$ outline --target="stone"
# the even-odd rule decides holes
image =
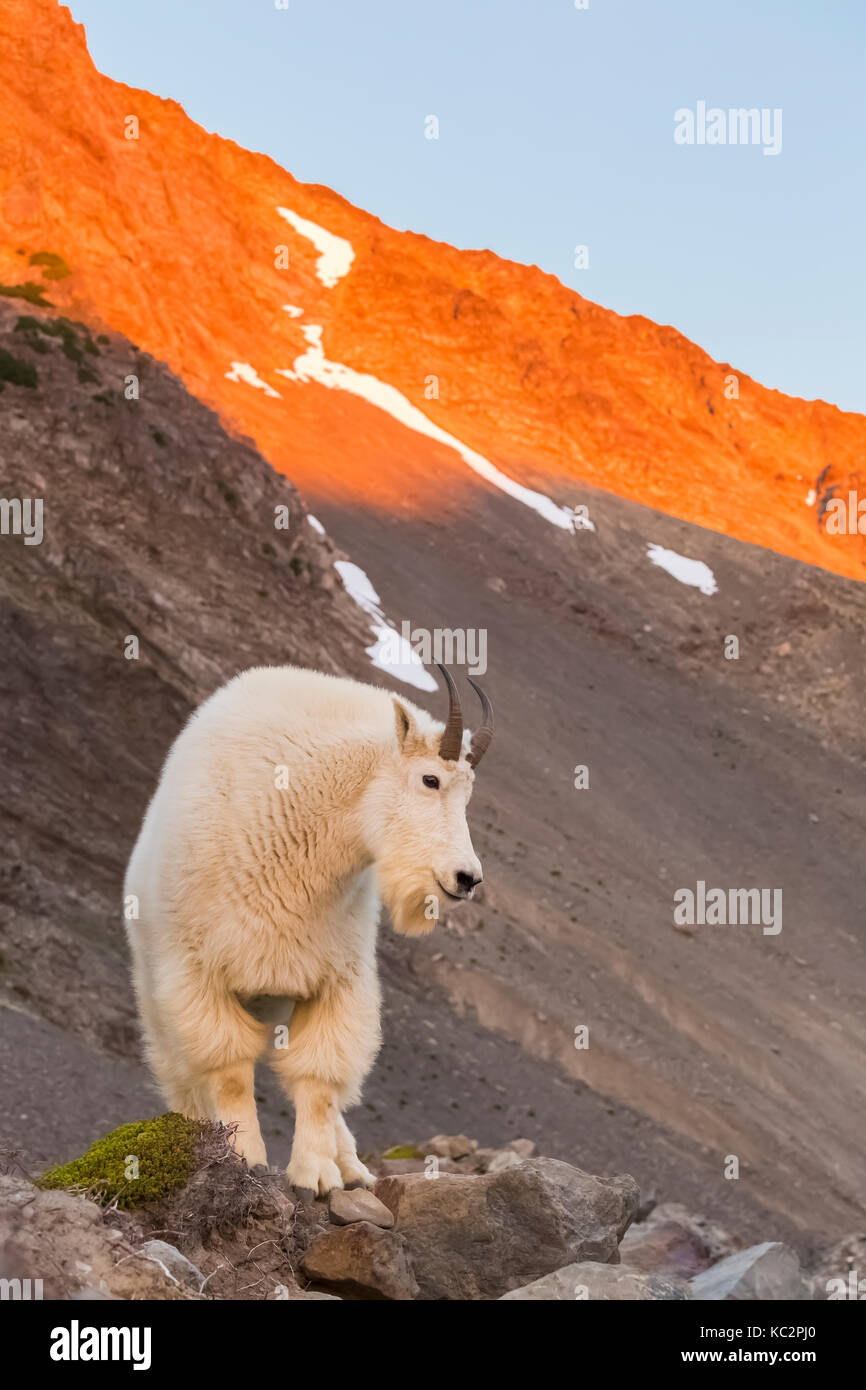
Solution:
[[[197,1267],[175,1247],[160,1239],[150,1239],[139,1247],[138,1254],[146,1259],[154,1261],[174,1281],[191,1289],[197,1293],[201,1292],[205,1283],[205,1277]]]
[[[301,1264],[302,1272],[314,1283],[350,1299],[411,1301],[418,1296],[418,1288],[404,1240],[396,1234],[364,1221],[341,1227],[332,1227],[319,1236],[306,1251]]]
[[[330,1194],[329,1203],[329,1213],[331,1222],[338,1226],[342,1226],[365,1221],[382,1228],[390,1229],[394,1224],[393,1214],[372,1192],[364,1189],[333,1189]]]
[[[653,1300],[669,1301],[690,1299],[689,1287],[684,1281],[634,1269],[622,1264],[616,1265],[588,1261],[571,1264],[553,1272],[529,1284],[503,1295],[501,1300],[534,1301],[628,1300],[632,1301]]]
[[[440,1158],[460,1159],[473,1153],[478,1147],[477,1142],[462,1135],[436,1135],[420,1147],[425,1155],[432,1154]]]
[[[729,1301],[750,1301],[807,1300],[811,1298],[811,1292],[801,1273],[797,1253],[780,1242],[764,1242],[729,1256],[692,1279],[690,1285],[693,1298],[698,1300]]]
[[[495,1149],[479,1147],[472,1155],[472,1160],[475,1171],[482,1172],[486,1171],[489,1163],[500,1151]]]
[[[386,1178],[377,1183],[376,1194],[395,1215],[395,1231],[404,1237],[422,1299],[494,1299],[573,1262],[587,1260],[618,1263],[618,1245],[638,1205],[639,1193],[631,1176],[597,1178],[558,1160],[541,1158],[520,1161],[517,1167],[478,1175],[441,1174],[435,1180],[416,1173]]]
[[[620,1249],[621,1260],[634,1269],[671,1275],[688,1280],[736,1250],[733,1241],[722,1229],[704,1218],[692,1216],[681,1204],[667,1203],[655,1207],[644,1221],[632,1225],[623,1239]]]
[[[525,1160],[512,1149],[508,1148],[496,1152],[487,1164],[487,1172],[501,1172],[518,1166]]]
[[[522,1158],[529,1158],[535,1155],[536,1146],[534,1141],[526,1138],[518,1138],[511,1141],[507,1147],[512,1150]]]

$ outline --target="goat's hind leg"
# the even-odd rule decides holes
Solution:
[[[174,998],[155,1039],[151,1029],[150,1061],[168,1105],[193,1118],[205,1119],[236,1127],[233,1143],[236,1152],[247,1160],[249,1167],[268,1162],[258,1120],[254,1092],[254,1060],[262,1052],[264,1031],[233,999],[208,997],[199,990],[194,999]]]

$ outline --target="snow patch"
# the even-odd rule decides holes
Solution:
[[[817,494],[814,489],[811,488],[805,499],[805,504],[810,507],[814,506]]]
[[[293,318],[298,318],[302,316],[305,310],[297,306],[289,304],[282,305],[283,310],[289,314]]]
[[[335,566],[349,595],[372,620],[371,629],[376,640],[372,646],[365,649],[373,665],[405,683],[422,690],[437,691],[437,683],[428,672],[410,645],[387,620],[382,610],[380,597],[366,574],[359,566],[349,561],[335,561]],[[398,655],[397,662],[393,658],[395,649]]]
[[[342,277],[348,273],[354,259],[354,249],[349,241],[330,232],[313,222],[303,218],[290,209],[280,206],[276,210],[293,228],[297,233],[312,242],[319,254],[316,266],[316,273],[322,284],[329,288],[334,287]]]
[[[702,593],[709,596],[717,593],[717,584],[712,570],[703,562],[682,556],[676,552],[653,543],[648,545],[648,557],[652,563],[660,567],[683,584],[699,588]]]
[[[280,393],[260,378],[258,374],[250,364],[232,361],[231,370],[225,373],[225,378],[237,383],[244,382],[258,389],[264,390],[265,394],[272,397],[280,398]]]
[[[317,518],[311,514],[307,514],[307,521],[316,532],[321,535],[325,535],[325,528]]]
[[[550,524],[573,533],[578,530],[596,530],[591,521],[571,508],[558,505],[545,495],[523,486],[504,474],[485,458],[467,447],[461,441],[432,422],[396,388],[372,375],[358,372],[348,366],[326,360],[321,340],[322,326],[311,324],[301,329],[308,346],[307,351],[295,359],[292,369],[275,369],[279,374],[299,383],[316,382],[331,389],[340,389],[360,397],[386,412],[407,427],[455,450],[472,470],[492,485],[534,511]]]

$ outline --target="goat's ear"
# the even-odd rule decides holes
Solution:
[[[397,739],[400,750],[407,754],[411,749],[418,735],[417,725],[413,716],[407,707],[397,698],[393,696],[393,704],[394,708]]]

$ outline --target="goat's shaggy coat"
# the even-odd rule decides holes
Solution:
[[[381,689],[296,668],[253,668],[224,686],[195,713],[172,747],[129,863],[125,887],[130,942],[135,988],[150,1062],[168,1104],[183,1113],[239,1125],[235,1144],[251,1165],[267,1161],[254,1105],[255,1059],[266,1053],[295,1105],[296,1121],[289,1175],[295,1186],[321,1192],[350,1183],[372,1182],[340,1111],[359,1099],[361,1084],[380,1046],[379,996],[374,947],[382,894],[397,930],[411,935],[430,931],[445,900],[462,896],[481,873],[465,821],[474,775],[463,748],[455,761],[437,756],[442,727],[425,712]],[[296,999],[290,1030],[257,1021],[241,1001],[262,994]]]

